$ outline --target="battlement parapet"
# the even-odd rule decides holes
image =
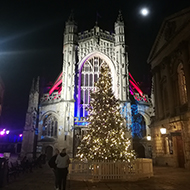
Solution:
[[[113,33],[107,32],[109,31],[104,31],[101,29],[97,32],[96,33],[95,29],[91,29],[90,31],[87,30],[81,33],[82,32],[78,33],[78,38],[79,42],[85,40],[92,38],[93,36],[97,36],[101,38],[102,39],[112,42],[115,42],[115,34]]]
[[[152,101],[151,98],[149,98],[147,94],[143,94],[143,96],[139,96],[141,95],[138,93],[134,93],[133,95],[135,99],[136,100],[140,103],[146,103],[152,105]]]
[[[61,94],[57,93],[59,92],[54,92],[54,94],[53,92],[50,96],[49,93],[43,94],[43,96],[41,98],[41,103],[51,103],[60,101],[61,97]]]

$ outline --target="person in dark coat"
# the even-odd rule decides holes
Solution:
[[[55,155],[52,157],[51,158],[48,163],[50,167],[51,168],[52,168],[54,174],[55,180],[55,186],[56,190],[60,189],[58,187],[58,177],[57,170],[57,166],[55,162],[56,159],[59,153],[59,151],[57,148],[55,151]]]
[[[64,190],[66,189],[66,183],[68,171],[68,169],[70,162],[69,156],[66,154],[66,150],[65,147],[57,157],[55,163],[57,164],[58,180],[59,186],[59,190]],[[62,189],[61,188],[62,186]]]

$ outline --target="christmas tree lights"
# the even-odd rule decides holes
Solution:
[[[112,81],[111,77],[109,73],[110,71],[107,65],[102,65],[100,75],[98,82],[95,84],[95,88],[94,92],[91,92],[91,100],[88,109],[89,114],[87,118],[88,125],[88,129],[82,140],[80,145],[78,148],[78,154],[75,156],[81,160],[111,160],[115,161],[119,160],[124,161],[130,161],[135,158],[134,151],[130,149],[131,143],[130,139],[126,135],[128,131],[124,125],[124,119],[120,113],[120,108],[118,100],[115,97],[112,91]]]

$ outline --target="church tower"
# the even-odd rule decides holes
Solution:
[[[131,124],[131,106],[129,96],[129,80],[128,65],[129,67],[128,60],[128,54],[126,50],[125,38],[124,21],[120,10],[119,13],[119,14],[115,23],[115,41],[116,61],[116,65],[118,81],[117,85],[120,87],[119,90],[118,95],[119,93],[119,98],[121,105],[122,113],[125,118],[127,123],[126,124],[128,128]]]
[[[129,101],[129,88],[128,69],[128,55],[126,51],[125,36],[124,27],[124,23],[121,11],[119,11],[119,14],[116,22],[115,23],[115,46],[116,58],[116,62],[118,81],[117,85],[120,86],[118,94],[119,94],[119,99],[122,103],[123,102]]]
[[[21,151],[23,155],[23,156],[27,154],[27,155],[32,157],[34,155],[36,142],[36,136],[38,133],[38,121],[37,119],[38,115],[39,97],[39,76],[36,81],[36,83],[34,79],[33,78],[32,85],[29,96],[28,108],[27,110],[25,124],[23,134],[22,150]]]
[[[77,25],[75,21],[74,22],[74,18],[73,11],[65,25],[64,37],[63,56],[63,71],[62,90],[62,97],[64,101],[69,101],[74,100],[74,95],[75,77],[75,68],[77,60],[76,54],[77,46]]]
[[[73,141],[72,143],[71,137],[73,136],[72,131],[73,126],[74,128],[74,105],[75,99],[74,101],[75,82],[75,78],[76,72],[75,74],[77,60],[77,56],[76,52],[77,48],[77,25],[75,21],[74,22],[74,18],[73,11],[65,25],[64,37],[63,50],[63,65],[62,86],[61,97],[60,112],[60,116],[64,119],[58,123],[63,126],[62,135],[63,137],[64,135],[64,142],[62,142],[60,147],[69,147],[69,152],[72,152],[72,147]]]

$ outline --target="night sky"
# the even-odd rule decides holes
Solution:
[[[136,81],[146,81],[150,74],[150,68],[146,62],[152,46],[162,22],[164,18],[172,14],[190,6],[190,0],[99,0],[95,1],[91,0],[78,0],[74,1],[70,0],[18,0],[5,0],[0,2],[0,75],[4,81],[5,89],[3,109],[2,122],[1,127],[12,128],[24,128],[25,114],[27,109],[28,97],[32,82],[32,78],[38,76],[45,77],[47,81],[54,82],[56,78],[61,71],[62,67],[62,54],[63,34],[65,22],[68,18],[72,9],[74,9],[75,19],[78,24],[78,31],[88,30],[94,27],[97,13],[102,17],[98,19],[98,24],[103,30],[114,31],[114,25],[119,11],[121,9],[125,23],[126,40],[129,50],[129,69]],[[139,13],[140,8],[145,7],[150,8],[150,14],[146,17],[142,17]]]

